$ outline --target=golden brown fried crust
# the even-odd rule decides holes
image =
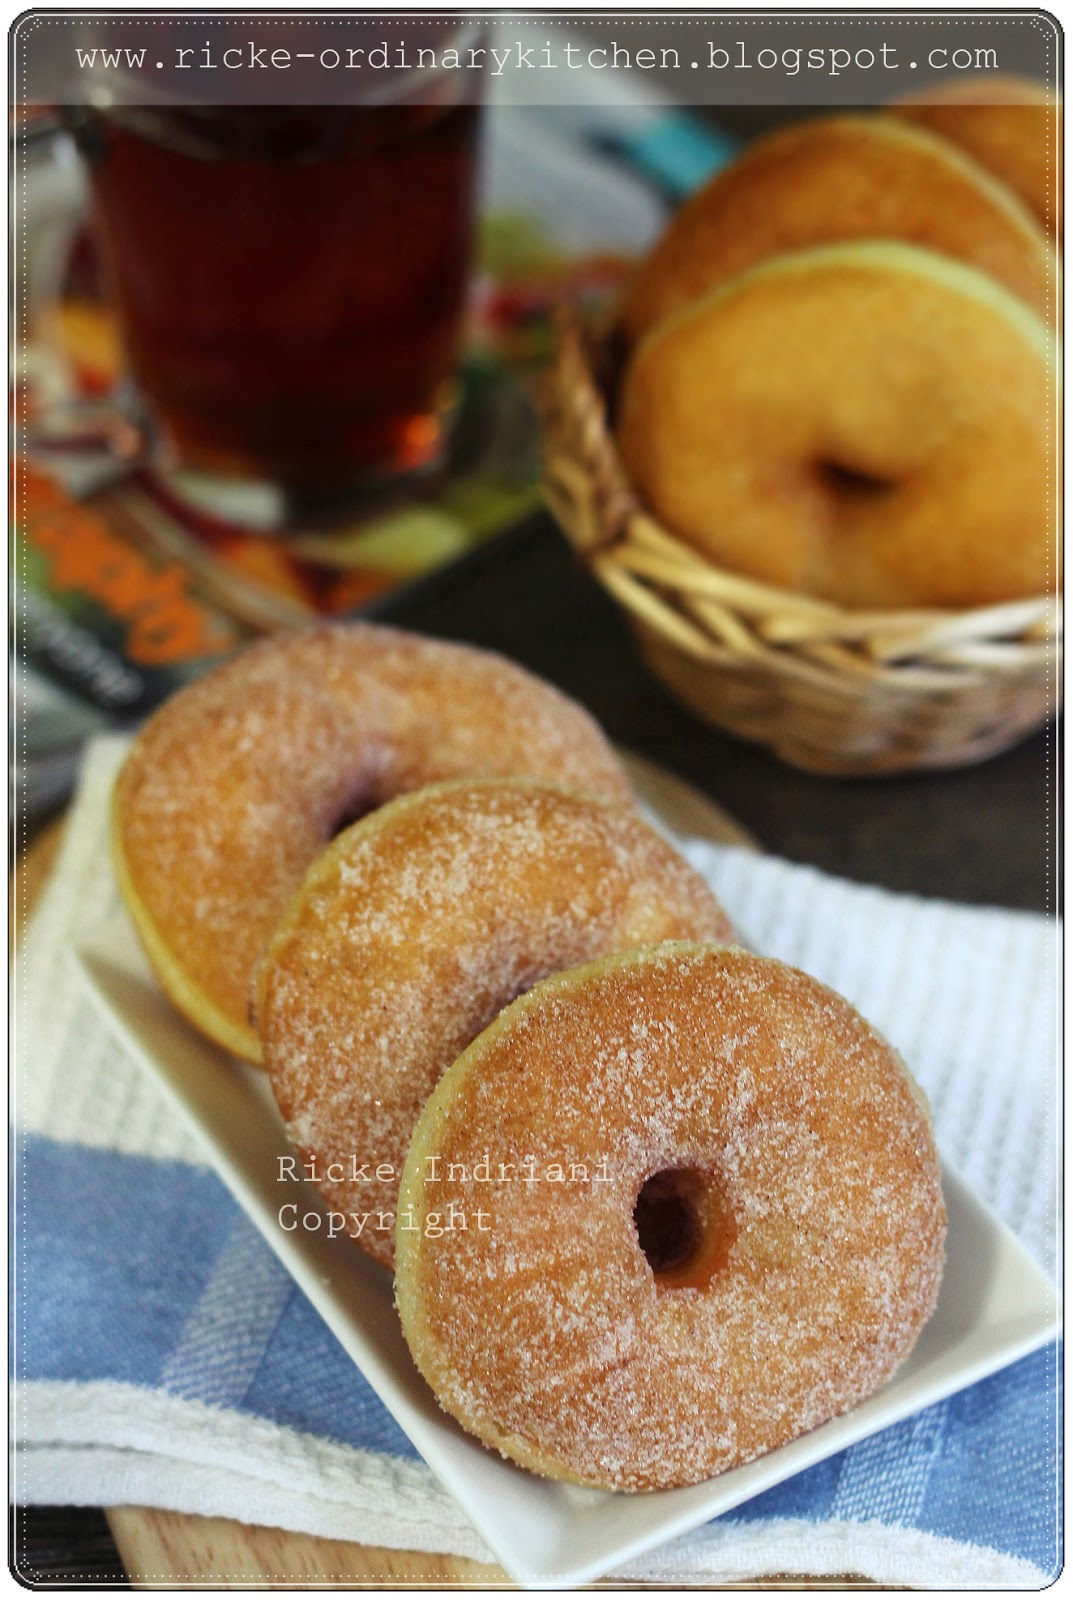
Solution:
[[[893,239],[914,244],[967,263],[992,276],[1046,319],[1052,319],[1056,302],[1054,254],[1035,217],[986,171],[945,140],[881,117],[835,117],[800,123],[758,142],[681,207],[651,255],[639,267],[624,299],[623,320],[629,339],[636,341],[663,319],[731,277],[778,253],[856,239]]]
[[[404,1330],[416,1362],[446,1410],[480,1438],[533,1471],[599,1487],[642,1491],[701,1481],[765,1453],[860,1403],[904,1362],[937,1301],[946,1223],[937,1156],[923,1099],[894,1052],[842,998],[793,968],[737,950],[668,945],[608,959],[549,980],[504,1013],[445,1075],[425,1108],[410,1148],[400,1199],[396,1288]],[[651,1174],[684,1169],[715,1197],[700,1225],[721,1234],[693,1285],[657,1276],[639,1245],[633,1207]],[[453,1205],[470,1226],[437,1232]],[[488,1182],[480,1162],[516,1176]]]
[[[1027,309],[993,282],[963,265],[905,245],[855,243],[771,259],[664,322],[638,348],[627,371],[619,409],[618,442],[624,465],[643,499],[664,523],[714,562],[771,584],[855,607],[969,606],[1039,595],[1056,586],[1057,380],[1048,330]]]
[[[257,1061],[260,1047],[248,1020],[248,996],[254,969],[293,891],[343,821],[427,783],[466,776],[531,775],[627,804],[631,790],[620,763],[589,713],[548,684],[494,653],[365,624],[326,625],[256,645],[170,699],[139,733],[118,781],[114,810],[114,840],[121,887],[149,955],[167,992],[196,1025],[235,1052]]]
[[[889,113],[950,141],[1001,181],[1027,205],[1056,244],[1061,243],[1061,159],[1063,114],[1060,102],[1039,84],[1004,75],[998,80],[990,76],[985,92],[1002,103],[975,104],[972,98],[981,93],[979,84],[948,91],[943,99],[890,106]]]
[[[609,952],[671,937],[734,942],[734,930],[701,876],[632,811],[557,789],[510,780],[435,786],[392,803],[346,832],[316,861],[269,947],[258,985],[257,1018],[267,1070],[292,1142],[312,1164],[326,1198],[365,1251],[388,1266],[393,1261],[395,1200],[409,1139],[424,1102],[446,1068],[505,1005],[548,974]]]

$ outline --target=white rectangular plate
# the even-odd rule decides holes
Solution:
[[[281,1185],[277,1157],[291,1153],[264,1074],[233,1060],[190,1029],[159,990],[126,919],[119,918],[81,946],[76,958],[106,1021],[134,1057],[156,1078],[205,1143],[216,1170],[410,1439],[515,1580],[526,1587],[571,1587],[593,1580],[835,1453],[1005,1366],[1047,1342],[1056,1330],[1059,1307],[1050,1283],[1008,1230],[947,1169],[943,1181],[949,1213],[948,1259],[938,1308],[910,1358],[885,1388],[854,1411],[748,1465],[696,1486],[638,1496],[575,1488],[533,1476],[480,1446],[442,1413],[412,1364],[395,1313],[389,1276],[343,1238],[329,1239],[325,1232],[283,1231],[277,1220],[281,1205],[296,1200],[302,1213],[323,1209],[317,1189],[303,1179]]]

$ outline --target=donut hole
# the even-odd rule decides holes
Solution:
[[[859,501],[877,497],[887,492],[894,486],[892,480],[877,474],[872,474],[831,459],[821,459],[816,464],[816,470],[823,486],[833,497],[845,501]]]
[[[736,1232],[719,1185],[712,1174],[692,1167],[662,1169],[648,1177],[639,1189],[632,1217],[639,1245],[652,1271],[658,1289],[703,1288],[725,1264]]]
[[[329,821],[326,838],[329,843],[349,828],[369,815],[378,808],[381,803],[373,794],[366,790],[348,799],[336,816]]]

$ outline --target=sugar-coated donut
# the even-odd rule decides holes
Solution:
[[[113,835],[118,881],[141,939],[166,993],[196,1026],[236,1054],[257,1062],[261,1049],[248,1017],[251,976],[277,922],[313,859],[347,820],[429,782],[478,775],[531,775],[625,802],[631,794],[624,770],[592,717],[558,690],[497,654],[372,625],[336,623],[257,644],[168,700],[138,734],[116,786]]]
[[[983,82],[978,78],[930,93],[927,99],[909,100],[886,108],[890,112],[947,139],[1004,182],[1031,209],[1057,243],[1061,234],[1062,154],[1062,107],[1056,96],[1041,83],[1011,75],[987,73]]]
[[[625,374],[616,433],[624,466],[643,499],[667,526],[718,564],[785,589],[812,594],[849,607],[970,606],[1040,595],[1055,588],[1058,379],[1052,336],[1034,313],[986,276],[932,252],[894,243],[854,243],[774,257],[662,322],[637,349]]]
[[[880,1387],[908,1355],[936,1303],[944,1253],[945,1215],[938,1162],[924,1100],[896,1054],[843,999],[800,971],[737,949],[666,945],[608,958],[549,979],[507,1009],[444,1075],[420,1116],[404,1170],[398,1217],[396,1295],[409,1350],[444,1408],[471,1432],[521,1465],[552,1477],[610,1489],[647,1490],[694,1483],[738,1466],[845,1412]]]
[[[393,1259],[396,1196],[407,1146],[422,1106],[444,1070],[504,1006],[547,974],[618,949],[673,937],[734,941],[734,931],[704,881],[664,840],[627,808],[519,780],[436,786],[393,802],[348,830],[316,861],[271,943],[260,974],[256,1012],[266,1068],[291,1140],[347,1230],[370,1255],[389,1266]]]
[[[738,161],[718,174],[677,212],[656,247],[637,269],[624,298],[623,323],[634,342],[665,318],[729,279],[778,253],[857,239],[888,239],[915,244],[973,266],[993,277],[1048,320],[1057,306],[1057,265],[1051,245],[1036,217],[994,176],[948,142],[925,130],[882,117],[838,116],[794,124],[752,144]]]

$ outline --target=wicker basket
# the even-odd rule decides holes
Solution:
[[[552,512],[597,577],[626,612],[644,660],[674,696],[705,723],[766,746],[792,766],[827,775],[860,776],[967,765],[1001,751],[1044,723],[1057,709],[1060,686],[1061,613],[1058,601],[1046,597],[963,611],[860,612],[775,588],[716,567],[659,525],[641,506],[626,479],[609,429],[606,399],[595,372],[607,369],[607,340],[567,314],[560,320],[556,352],[545,393],[545,493]]]

